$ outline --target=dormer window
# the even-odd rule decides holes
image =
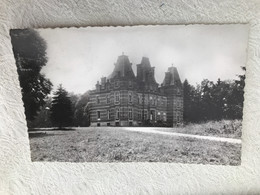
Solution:
[[[133,85],[132,81],[129,81],[128,85],[129,83],[129,88],[132,88],[133,86]]]
[[[119,86],[119,81],[116,81],[115,84],[115,88],[118,88]]]

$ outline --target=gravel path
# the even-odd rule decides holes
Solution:
[[[231,143],[237,144],[241,144],[241,139],[225,138],[221,137],[207,136],[196,135],[188,134],[179,133],[169,132],[165,132],[156,130],[156,128],[150,128],[130,127],[127,127],[119,129],[122,130],[138,132],[151,133],[164,135],[177,136],[182,137],[186,137],[200,139],[216,141]]]

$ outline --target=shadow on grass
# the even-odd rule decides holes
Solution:
[[[43,131],[74,131],[77,129],[71,128],[67,127],[69,128],[30,128],[29,127],[28,132]]]
[[[34,133],[29,133],[29,138],[38,138],[42,137],[57,136],[61,136],[66,134],[56,134],[52,133],[40,132],[32,132]]]
[[[42,137],[49,136],[53,136],[56,134],[49,134],[42,132],[38,132],[36,133],[29,133],[29,138]]]

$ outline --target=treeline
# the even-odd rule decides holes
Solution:
[[[76,95],[72,93],[68,93],[60,84],[55,92],[54,92],[52,97],[50,96],[46,99],[46,103],[41,109],[35,119],[35,120],[28,122],[29,127],[33,128],[40,127],[56,127],[60,128],[74,126],[86,127],[90,125],[89,104],[89,96],[88,91],[82,95]]]
[[[64,126],[89,126],[89,116],[87,111],[88,93],[81,95],[70,94],[60,85],[51,97],[50,94],[53,89],[53,85],[50,80],[46,78],[44,74],[41,73],[41,69],[45,66],[48,60],[46,52],[47,44],[37,31],[32,29],[17,29],[13,30],[10,30],[10,33],[14,56],[16,61],[17,70],[22,91],[22,97],[24,104],[26,120],[27,120],[28,127],[50,127],[55,126],[59,127]]]
[[[29,127],[49,127],[56,126],[61,128],[63,126],[90,126],[88,101],[89,96],[88,92],[82,95],[69,94],[60,84],[53,96],[49,96],[53,86],[50,80],[41,73],[41,69],[45,66],[48,60],[46,54],[47,45],[44,39],[40,36],[38,32],[32,29],[20,29],[16,30],[11,30],[10,32],[14,55],[17,67],[25,110],[26,119]],[[210,120],[231,119],[242,119],[242,113],[244,97],[245,75],[238,75],[237,80],[231,81],[225,81],[219,80],[215,83],[206,79],[194,88],[186,79],[183,84],[184,92],[184,122],[198,122]],[[241,67],[245,71],[245,67]]]
[[[241,119],[242,117],[243,104],[244,98],[245,74],[238,76],[237,80],[231,80],[221,81],[220,79],[215,83],[206,79],[203,80],[200,84],[195,87],[189,84],[188,80],[185,80],[183,84],[184,94],[184,122],[198,122],[210,120],[233,119]],[[243,71],[246,71],[245,67],[242,67]]]

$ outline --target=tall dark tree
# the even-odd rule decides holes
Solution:
[[[50,110],[51,114],[51,120],[54,126],[58,126],[60,130],[63,127],[67,127],[72,125],[73,118],[72,103],[69,96],[68,97],[68,93],[62,86],[60,84],[56,92],[54,92],[54,96],[52,101],[52,105]]]
[[[193,86],[190,85],[187,79],[186,78],[183,84],[184,101],[184,108],[183,117],[185,122],[190,122],[194,120],[194,111],[195,113],[194,104],[194,91]]]
[[[31,122],[36,116],[41,107],[45,104],[45,99],[50,92],[52,88],[52,83],[42,74],[40,72],[43,66],[45,66],[47,62],[46,51],[47,46],[45,40],[40,36],[38,32],[32,29],[17,29],[13,30],[10,30],[11,40],[13,46],[13,50],[14,56],[16,60],[17,69],[19,77],[20,85],[22,89],[22,98],[24,103],[26,119]]]
[[[234,85],[232,95],[230,99],[230,105],[232,106],[231,109],[233,114],[233,118],[237,118],[241,119],[243,114],[242,112],[243,112],[244,93],[245,82],[245,73],[241,75],[238,75],[239,80],[235,80],[235,84]],[[246,69],[245,67],[241,67],[243,71],[246,71]]]

